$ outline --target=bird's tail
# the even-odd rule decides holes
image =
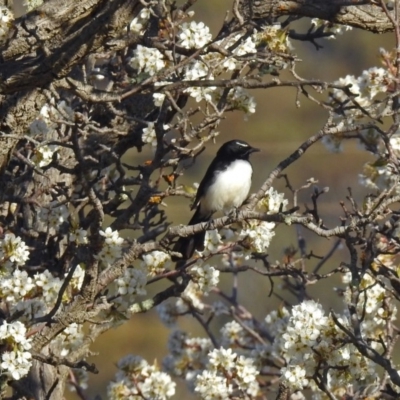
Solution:
[[[201,252],[204,248],[205,231],[203,232],[197,233],[189,237],[180,237],[174,246],[173,251],[181,253],[183,257],[182,259],[176,259],[173,261],[183,260],[187,260],[191,258],[196,250]],[[210,221],[211,215],[202,215],[200,211],[200,207],[198,207],[195,212],[188,224],[189,225],[194,225],[198,223]]]

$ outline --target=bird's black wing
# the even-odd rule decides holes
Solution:
[[[174,246],[173,251],[177,252],[182,254],[184,260],[190,259],[193,255],[196,250],[203,251],[204,247],[205,231],[204,232],[200,232],[188,237],[180,237]],[[198,207],[195,212],[188,225],[195,225],[195,224],[208,221],[210,217],[209,215],[205,216],[201,215],[200,211],[200,207]],[[175,261],[179,261],[179,259],[171,258]]]
[[[207,169],[207,170],[198,188],[194,202],[191,207],[192,210],[197,209],[188,224],[189,225],[195,225],[195,224],[208,221],[211,217],[213,210],[211,210],[207,215],[203,215],[200,208],[200,204],[203,197],[206,193],[209,187],[214,183],[217,172],[223,170],[223,163],[215,157]],[[182,254],[184,260],[191,258],[195,250],[203,251],[205,232],[200,232],[189,237],[183,237],[179,238],[174,247],[173,250]]]
[[[205,194],[207,190],[214,182],[216,178],[216,174],[223,169],[221,159],[220,161],[216,156],[213,160],[209,166],[198,188],[194,202],[191,206],[191,210],[192,210],[198,207],[200,203],[202,198]]]

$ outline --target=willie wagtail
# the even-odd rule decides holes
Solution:
[[[249,193],[251,185],[253,168],[249,160],[251,153],[259,151],[259,149],[252,147],[247,143],[241,140],[231,140],[222,145],[207,170],[205,175],[198,188],[194,203],[192,204],[191,209],[197,209],[187,225],[194,225],[198,223],[209,221],[213,213],[220,211],[228,211],[235,207],[240,207],[246,199]],[[201,232],[189,237],[181,237],[174,247],[174,251],[181,253],[184,259],[189,259],[193,254],[195,250],[202,250],[204,244],[205,232]]]

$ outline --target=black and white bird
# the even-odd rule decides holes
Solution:
[[[193,204],[191,208],[196,210],[188,225],[194,225],[198,223],[209,221],[213,213],[220,211],[226,212],[234,208],[240,207],[247,198],[251,187],[253,169],[248,157],[253,153],[259,151],[259,149],[252,147],[247,143],[241,140],[231,140],[222,145],[207,170],[205,175],[200,184]],[[190,237],[181,237],[174,247],[174,251],[181,253],[184,259],[189,259],[193,254],[195,250],[202,250],[204,244],[205,232],[201,232]]]

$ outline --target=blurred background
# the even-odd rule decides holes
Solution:
[[[180,183],[190,185],[200,180],[219,146],[225,141],[234,138],[242,139],[263,150],[252,157],[255,172],[253,180],[253,191],[257,190],[277,164],[296,150],[301,143],[321,129],[327,118],[326,111],[301,96],[301,107],[296,108],[296,90],[287,88],[252,91],[257,101],[257,112],[245,121],[243,114],[239,112],[227,115],[227,119],[220,126],[220,134],[215,145],[211,143],[192,168],[181,178]],[[319,181],[318,186],[331,189],[319,201],[320,212],[326,224],[331,226],[338,224],[342,212],[338,201],[345,200],[348,193],[347,188],[351,187],[355,198],[360,201],[366,192],[358,183],[358,176],[365,162],[373,158],[358,148],[356,143],[346,142],[342,153],[332,155],[322,144],[316,144],[297,162],[286,170],[293,188],[299,187],[312,177]],[[336,40],[318,40],[323,47],[318,52],[312,44],[292,41],[296,53],[303,61],[298,64],[297,72],[304,78],[333,81],[348,74],[360,75],[364,69],[380,65],[378,48],[393,49],[394,39],[392,34],[380,35],[354,30],[338,36]],[[93,352],[98,355],[91,358],[101,372],[97,375],[90,375],[88,394],[90,399],[98,395],[106,399],[106,386],[116,372],[115,364],[122,357],[130,353],[144,357],[151,364],[155,358],[160,362],[167,353],[167,342],[170,331],[160,323],[155,310],[143,315],[137,315],[125,324],[103,335],[92,347]],[[282,302],[274,296],[268,297],[270,286],[268,279],[262,279],[250,271],[239,276],[239,296],[244,305],[258,318],[262,319]],[[195,4],[195,21],[202,21],[209,26],[214,35],[218,32],[232,1],[220,1],[204,0]],[[283,250],[291,246],[297,248],[296,227],[278,227],[270,248],[269,261],[283,260]],[[324,281],[310,288],[308,292],[327,307],[341,308],[340,301],[332,287],[341,285],[339,280],[330,281]],[[186,223],[190,217],[189,201],[170,198],[166,200],[169,219],[175,224]],[[307,250],[323,256],[333,245],[333,240],[320,239],[301,230],[307,244]],[[180,322],[180,327],[195,336],[204,336],[204,332],[195,320],[187,317]],[[146,149],[141,153],[132,152],[126,155],[126,162],[135,164],[151,158],[151,149]],[[341,249],[324,267],[320,272],[326,272],[338,266],[347,256],[346,249]],[[276,180],[273,187],[285,193],[291,204],[292,199],[282,180]],[[311,189],[300,193],[299,205],[310,204]],[[176,399],[191,399],[183,384],[178,387]],[[306,32],[310,24],[309,20],[296,24],[299,32]],[[222,278],[222,287],[228,289],[231,281],[229,275]],[[306,261],[307,269],[311,271],[317,261]],[[161,287],[152,286],[149,290],[149,296]],[[76,400],[77,396],[69,394],[67,399]],[[284,297],[287,301],[293,303],[296,299]],[[281,78],[291,77],[282,73]],[[279,286],[279,279],[274,283]]]

